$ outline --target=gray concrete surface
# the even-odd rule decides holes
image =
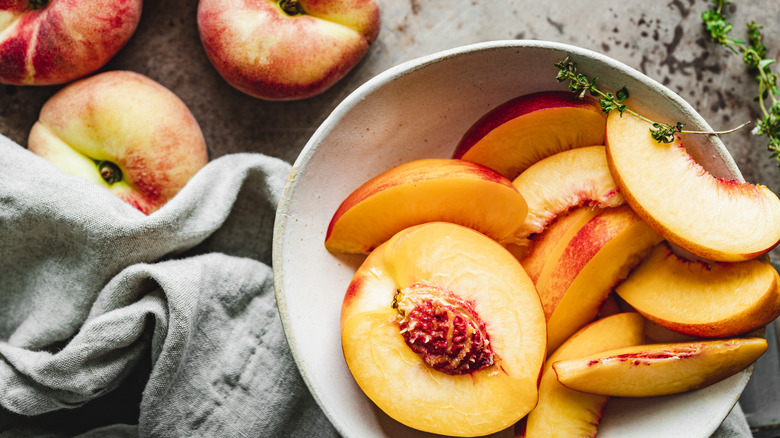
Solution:
[[[626,0],[619,2],[604,0],[532,1],[506,0],[380,0],[383,24],[378,40],[361,63],[343,80],[320,96],[296,102],[265,102],[242,94],[225,83],[208,62],[200,43],[196,26],[197,0],[171,0],[145,2],[140,26],[130,42],[103,70],[130,69],[147,75],[173,90],[190,106],[205,134],[211,158],[240,151],[260,152],[293,162],[318,125],[344,97],[365,81],[384,70],[403,61],[461,45],[497,39],[531,39],[557,41],[596,50],[636,68],[671,88],[685,98],[718,130],[733,127],[758,116],[755,82],[738,56],[708,41],[699,15],[711,6],[708,0]],[[59,87],[23,87],[0,85],[0,132],[25,145],[28,132],[43,104]],[[780,171],[765,149],[765,142],[746,129],[722,138],[747,181],[763,184],[780,194]],[[736,0],[726,10],[735,27],[732,36],[744,37],[745,23],[751,20],[763,25],[769,57],[780,57],[780,3],[776,0]],[[780,394],[780,364],[763,365],[768,370],[757,385],[752,383],[745,396],[751,396],[751,387],[767,387]],[[763,405],[751,399],[745,406],[754,409]],[[780,260],[780,252],[774,250],[773,259]],[[776,399],[774,409],[780,413],[780,403]]]

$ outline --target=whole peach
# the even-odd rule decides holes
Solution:
[[[350,71],[362,58],[378,35],[380,24],[380,10],[374,0],[200,0],[197,17],[200,37],[208,58],[222,77],[235,88],[252,96],[268,100],[290,100],[307,98],[324,92]]]
[[[94,72],[107,63],[127,42],[135,31],[140,19],[143,0],[5,0],[0,2],[0,82],[15,85],[49,85],[66,83]]]

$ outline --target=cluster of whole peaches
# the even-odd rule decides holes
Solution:
[[[329,252],[367,254],[347,288],[341,311],[341,335],[344,358],[357,384],[380,409],[399,422],[422,431],[451,436],[480,436],[514,427],[516,437],[595,436],[605,404],[611,396],[648,397],[678,393],[704,387],[744,370],[768,349],[759,329],[780,316],[779,276],[766,255],[780,242],[780,199],[766,187],[716,178],[706,171],[684,150],[679,137],[669,145],[652,140],[647,122],[629,114],[603,113],[597,101],[568,93],[551,91],[524,95],[500,105],[472,125],[449,159],[430,158],[401,164],[364,183],[341,203],[327,229],[325,245]]]
[[[105,187],[144,213],[151,214],[173,197],[209,159],[201,128],[184,103],[164,86],[141,74],[125,71],[109,71],[90,76],[100,69],[128,43],[140,22],[143,0],[10,0],[0,2],[0,83],[23,86],[66,85],[46,102],[28,140],[28,148],[69,173]],[[249,95],[266,100],[289,100],[309,98],[325,91],[347,74],[365,54],[376,38],[380,28],[380,10],[375,0],[266,0],[251,2],[231,2],[223,0],[199,0],[196,19],[200,38],[207,56],[219,74],[232,86]]]

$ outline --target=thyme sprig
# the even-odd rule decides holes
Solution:
[[[673,124],[665,124],[653,121],[632,110],[624,103],[629,98],[629,93],[625,86],[615,93],[601,91],[596,84],[598,77],[589,80],[587,76],[578,72],[576,64],[567,57],[553,65],[559,69],[556,79],[560,82],[569,81],[568,86],[569,90],[578,94],[582,99],[587,93],[598,98],[603,112],[607,113],[616,110],[621,114],[627,112],[651,124],[650,132],[653,139],[660,143],[671,143],[674,139],[676,133],[693,134],[703,134],[714,135],[730,133],[746,125],[747,123],[736,128],[725,131],[691,131],[683,129],[684,124],[680,122]]]
[[[750,70],[757,73],[756,78],[758,85],[758,94],[757,99],[764,118],[758,121],[753,133],[766,136],[768,140],[767,148],[770,152],[771,157],[775,158],[780,169],[780,104],[777,97],[780,93],[777,86],[778,74],[772,72],[771,65],[777,61],[766,57],[766,47],[762,44],[761,26],[752,21],[747,24],[747,41],[731,37],[729,34],[733,28],[732,24],[727,22],[723,9],[730,3],[724,0],[712,0],[713,8],[702,13],[703,22],[713,41],[742,56],[743,61]]]

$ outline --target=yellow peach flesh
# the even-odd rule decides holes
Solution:
[[[728,377],[746,368],[761,356],[767,350],[767,341],[762,338],[736,338],[684,343],[642,345],[611,350],[577,359],[556,361],[552,365],[560,383],[574,390],[597,394],[625,397],[647,397],[673,394],[703,388]]]
[[[536,284],[547,317],[548,337],[548,348],[551,352],[580,328],[595,318],[603,302],[615,286],[628,276],[630,270],[637,265],[652,248],[663,239],[635,215],[627,205],[608,209],[585,224],[569,242],[559,258],[549,268],[545,267]]]
[[[743,262],[706,264],[702,262],[685,260],[674,254],[667,245],[659,245],[616,290],[620,297],[643,315],[657,324],[680,333],[702,337],[729,337],[748,332],[768,324],[780,315],[780,294],[778,290],[778,273],[766,260],[752,260]]]
[[[528,213],[525,220],[516,233],[517,239],[524,239],[535,233],[539,233],[558,215],[574,207],[585,205],[597,205],[603,208],[620,206],[625,201],[619,193],[608,168],[604,146],[590,146],[560,152],[534,164],[524,171],[512,183],[524,197],[528,205]]]
[[[454,159],[426,159],[406,163],[389,170],[368,181],[348,196],[335,213],[328,228],[325,243],[327,249],[334,252],[367,253],[403,229],[426,222],[443,221],[455,223],[475,229],[500,242],[509,240],[518,221],[525,217],[527,210],[526,202],[509,180],[482,165]]]
[[[429,223],[404,230],[373,251],[357,271],[345,296],[341,314],[342,344],[346,362],[358,385],[377,406],[397,421],[422,431],[457,436],[471,436],[489,434],[509,427],[529,412],[537,402],[537,385],[545,355],[545,338],[544,317],[533,285],[516,259],[496,242],[470,229],[450,223]],[[498,358],[497,364],[468,374],[452,375],[434,370],[407,346],[391,306],[395,293],[420,281],[451,291],[473,303],[476,311],[485,323],[493,350]]]
[[[555,373],[552,369],[552,363],[559,360],[572,359],[612,349],[642,344],[644,340],[643,335],[644,320],[638,313],[618,313],[587,325],[573,335],[552,354],[546,363],[539,389],[539,403],[517,427],[517,437],[595,437],[603,409],[609,397],[605,396],[574,391],[560,384]]]
[[[648,123],[632,115],[613,112],[608,116],[606,144],[609,167],[622,194],[638,215],[669,241],[703,258],[721,261],[740,261],[755,258],[771,250],[780,240],[780,199],[766,187],[715,178],[694,161],[681,144],[679,138],[670,144],[658,143],[650,136]]]

